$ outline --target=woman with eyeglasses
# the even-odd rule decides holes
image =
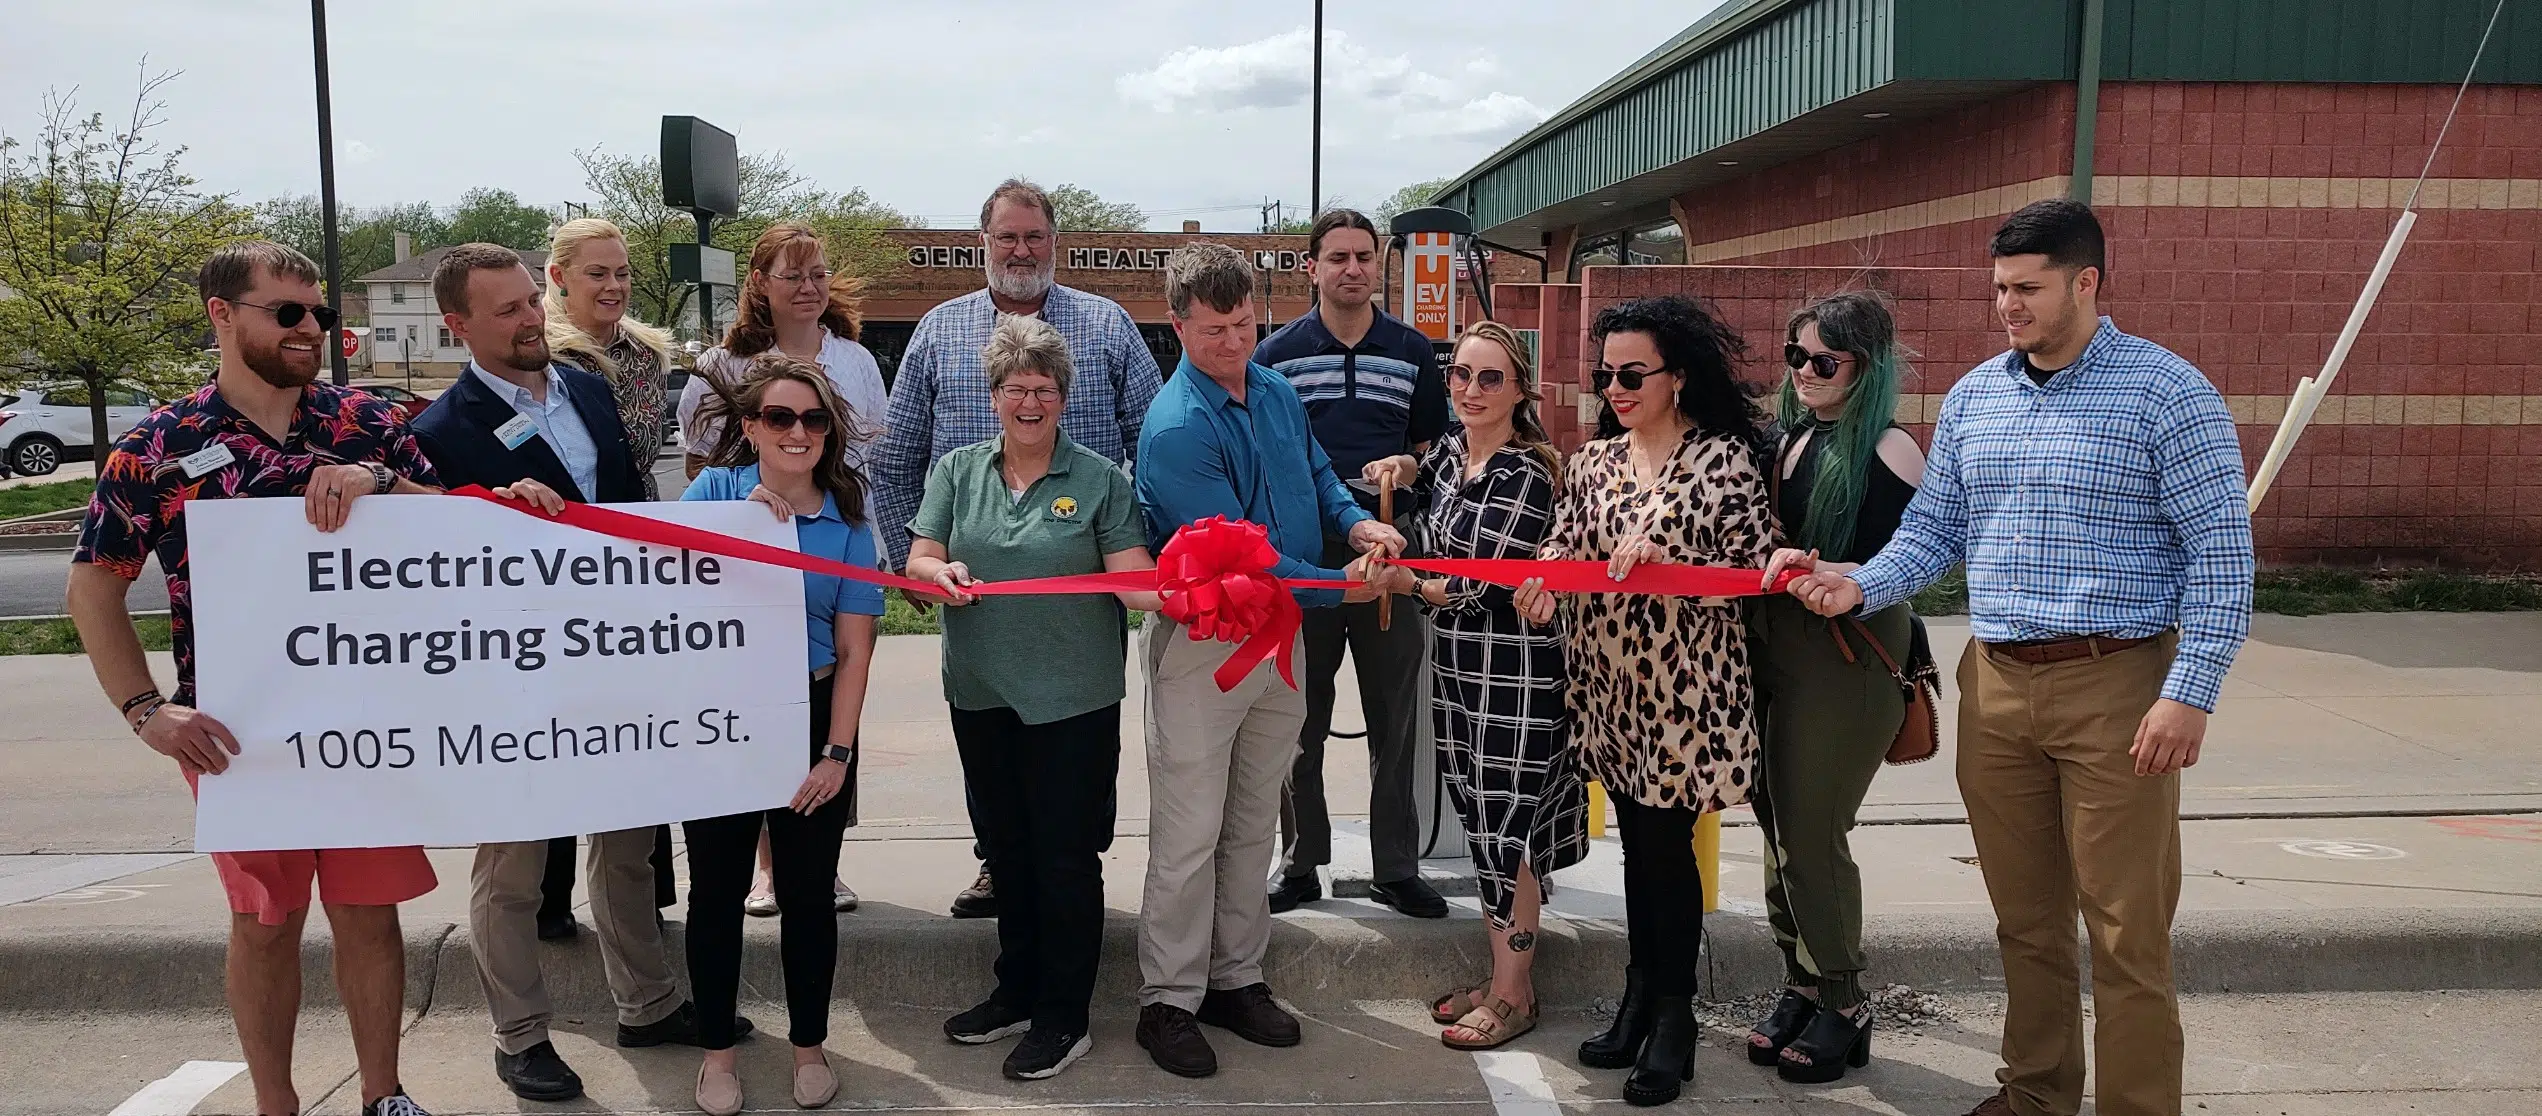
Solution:
[[[804,574],[810,723],[809,774],[786,807],[684,822],[691,876],[686,951],[698,1012],[698,1045],[706,1051],[695,1089],[701,1111],[728,1116],[743,1107],[733,1045],[742,948],[743,907],[764,827],[781,918],[781,954],[794,1057],[794,1101],[803,1108],[820,1107],[838,1091],[824,1052],[839,928],[829,902],[845,829],[853,822],[860,719],[884,596],[877,585],[808,572]],[[794,523],[801,552],[868,569],[878,561],[863,479],[844,461],[845,433],[854,417],[818,364],[779,351],[754,357],[739,385],[716,384],[704,411],[722,431],[683,500],[752,500]]]
[[[1765,896],[1772,931],[1786,958],[1787,986],[1773,1010],[1748,1036],[1749,1059],[1796,1083],[1828,1083],[1867,1063],[1873,1019],[1862,990],[1861,884],[1847,841],[1860,806],[1905,715],[1905,699],[1883,660],[1908,664],[1915,636],[1912,609],[1903,603],[1852,623],[1832,623],[1779,593],[1753,602],[1748,621],[1763,712],[1762,784],[1752,801],[1765,841]],[[1923,476],[1923,456],[1914,438],[1893,422],[1903,368],[1887,303],[1870,292],[1848,292],[1817,301],[1789,318],[1779,410],[1784,429],[1775,458],[1773,496],[1786,543],[1768,565],[1767,585],[1784,566],[1850,572],[1886,546]]]
[[[1561,633],[1523,621],[1513,606],[1513,590],[1459,577],[1428,577],[1415,582],[1415,594],[1432,617],[1433,719],[1441,771],[1464,826],[1486,916],[1492,963],[1488,979],[1433,1000],[1432,1015],[1448,1048],[1478,1050],[1499,1047],[1533,1029],[1540,1014],[1531,979],[1547,876],[1586,857],[1586,789],[1569,749],[1563,645]],[[1363,478],[1384,490],[1408,486],[1428,495],[1424,528],[1437,558],[1536,558],[1554,518],[1562,465],[1536,414],[1540,396],[1527,346],[1508,326],[1487,320],[1464,331],[1444,378],[1459,423],[1419,459],[1406,454],[1369,463]]]
[[[1581,763],[1609,792],[1622,842],[1630,966],[1614,1026],[1580,1045],[1579,1060],[1596,1068],[1631,1068],[1622,1097],[1634,1105],[1668,1104],[1691,1077],[1697,1033],[1693,1011],[1703,888],[1691,841],[1699,815],[1725,809],[1749,797],[1758,741],[1742,611],[1735,601],[1600,592],[1563,599],[1572,736]],[[1592,323],[1593,384],[1602,405],[1595,438],[1570,457],[1553,528],[1540,558],[1602,560],[1619,580],[1644,562],[1761,567],[1772,553],[1774,528],[1760,462],[1764,419],[1736,380],[1731,364],[1745,349],[1739,334],[1689,298],[1670,296],[1627,301],[1603,309]],[[1554,621],[1557,599],[1533,581],[1514,593],[1513,607],[1538,626]]]
[[[677,404],[689,477],[698,476],[722,431],[719,419],[699,411],[716,386],[739,384],[754,358],[773,351],[808,362],[821,369],[857,421],[837,425],[846,465],[862,474],[864,453],[882,434],[880,423],[889,406],[876,358],[858,342],[862,281],[830,269],[824,243],[808,226],[786,220],[770,226],[756,240],[749,259],[749,278],[737,317],[727,332],[724,345],[702,352]],[[759,874],[747,906],[755,917],[776,916],[781,905],[770,884],[768,857],[763,843]],[[855,910],[860,898],[843,879],[834,882],[831,905],[840,912]],[[856,824],[851,800],[847,824]]]
[[[1127,632],[1123,606],[1151,611],[1161,607],[1153,591],[1103,595],[979,596],[968,591],[977,582],[1153,569],[1137,501],[1128,477],[1099,453],[1076,444],[1058,429],[1074,374],[1068,346],[1056,328],[1034,316],[1000,315],[981,356],[1001,434],[945,454],[931,469],[911,529],[907,576],[937,584],[949,605],[943,615],[943,688],[964,776],[971,819],[1000,898],[995,988],[981,1003],[946,1020],[942,1030],[955,1043],[979,1045],[1022,1033],[1001,1069],[1010,1080],[1038,1080],[1056,1075],[1091,1049],[1089,1014],[1101,951],[1104,914],[1102,855],[1113,839]]]

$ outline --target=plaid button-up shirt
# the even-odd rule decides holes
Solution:
[[[2197,368],[2159,345],[2124,333],[2103,318],[2081,358],[2040,386],[2025,373],[2021,354],[2011,352],[1972,371],[1950,390],[1938,422],[1923,483],[1889,545],[1852,576],[1863,587],[1866,613],[1896,604],[1962,562],[1967,565],[1972,635],[1983,642],[2008,642],[2088,635],[2144,637],[2177,627],[2182,638],[2162,696],[2212,712],[2231,662],[2248,634],[2255,564],[2242,461],[2234,423],[2219,393]]]
[[[997,313],[986,289],[939,304],[920,319],[901,361],[890,394],[887,433],[867,462],[877,493],[877,523],[893,569],[905,567],[910,541],[907,526],[920,505],[924,481],[936,461],[952,450],[995,437],[1002,431],[992,405],[982,353],[995,328]],[[1118,464],[1129,457],[1138,440],[1143,418],[1162,381],[1158,366],[1131,316],[1118,303],[1101,296],[1054,284],[1039,315],[1066,339],[1074,372],[1060,427],[1073,442]]]

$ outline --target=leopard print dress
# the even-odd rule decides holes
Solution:
[[[1586,772],[1613,794],[1653,807],[1718,811],[1746,800],[1755,781],[1758,738],[1746,637],[1739,602],[1617,593],[1570,595],[1564,598],[1573,743]],[[1735,437],[1689,433],[1651,491],[1641,491],[1624,437],[1591,441],[1567,460],[1561,499],[1541,557],[1605,561],[1625,541],[1645,530],[1671,563],[1762,567],[1772,554],[1775,532],[1765,481],[1752,447]]]

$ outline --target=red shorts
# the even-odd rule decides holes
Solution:
[[[391,906],[425,895],[437,887],[437,877],[421,846],[400,847],[210,853],[234,913],[256,915],[261,925],[282,925],[290,915],[311,905],[313,880],[325,903],[348,905]],[[198,780],[190,771],[186,776],[191,791]]]
[[[313,879],[325,903],[389,907],[427,894],[437,886],[437,877],[421,847],[406,847],[216,853],[211,854],[234,912],[255,915],[262,925],[281,925],[291,914],[311,905]]]

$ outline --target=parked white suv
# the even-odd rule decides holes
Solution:
[[[67,384],[0,393],[0,474],[47,475],[57,470],[67,455],[76,459],[92,456],[89,388],[81,384]],[[158,406],[158,401],[134,388],[110,387],[106,392],[109,440],[120,437]]]

